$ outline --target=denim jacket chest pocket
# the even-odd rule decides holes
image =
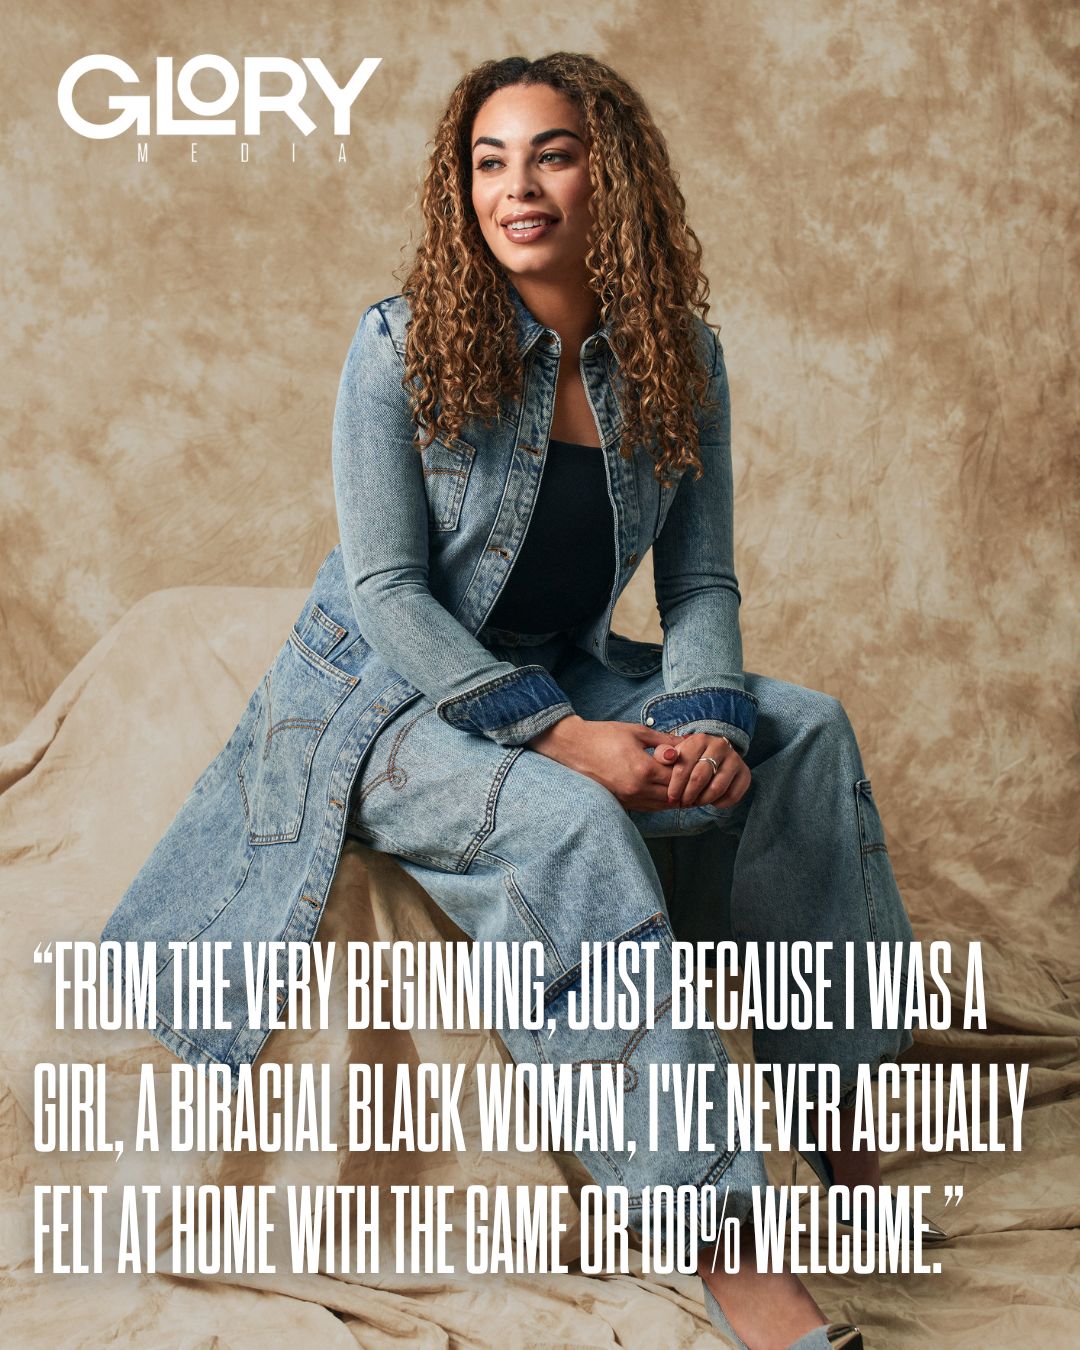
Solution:
[[[654,542],[660,536],[681,482],[684,470],[669,472],[670,485],[664,486],[650,474],[651,484],[649,500],[655,501],[655,510],[652,520],[652,530],[649,542]]]
[[[339,659],[357,639],[354,623],[341,623],[313,602],[293,627],[259,689],[259,708],[248,745],[237,772],[251,843],[257,845],[292,842],[299,837],[313,758],[320,740],[334,713],[359,681],[356,676],[332,663],[330,657]]]
[[[437,438],[422,453],[424,482],[432,528],[437,531],[454,531],[458,528],[466,488],[476,452],[471,444],[459,438],[451,444]]]

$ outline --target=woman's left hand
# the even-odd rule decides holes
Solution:
[[[673,765],[667,791],[670,806],[688,807],[707,805],[726,807],[734,805],[744,796],[751,783],[751,772],[742,757],[725,737],[711,736],[703,732],[695,732],[679,738],[677,759]],[[714,766],[706,757],[716,761],[719,767],[714,773]]]

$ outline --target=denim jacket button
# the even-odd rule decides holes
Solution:
[[[653,726],[655,721],[654,717],[650,716],[646,720],[646,725]]]

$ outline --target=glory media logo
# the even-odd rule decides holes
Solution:
[[[161,56],[156,58],[154,93],[110,93],[106,106],[116,115],[106,120],[91,120],[92,109],[75,107],[78,83],[91,72],[109,72],[125,85],[139,85],[140,76],[127,62],[106,53],[82,56],[64,72],[57,90],[58,109],[67,125],[83,137],[99,141],[117,137],[134,127],[137,136],[237,136],[237,118],[222,115],[234,109],[242,112],[242,136],[259,137],[264,113],[284,113],[306,137],[319,125],[301,106],[308,89],[308,73],[332,108],[334,137],[350,135],[352,106],[382,59],[365,57],[345,85],[339,85],[320,58],[304,57],[301,63],[282,57],[244,57],[242,79],[234,64],[216,54],[202,54],[187,60],[173,80],[174,58]],[[194,79],[204,71],[213,72],[222,82],[221,92],[212,99],[200,98],[193,90]],[[284,75],[290,83],[285,93],[264,91],[264,78]],[[182,111],[195,116],[176,116],[177,100]]]

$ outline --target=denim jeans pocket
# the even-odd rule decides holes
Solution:
[[[458,730],[440,719],[428,699],[403,709],[380,727],[350,795],[347,832],[378,850],[406,857],[445,872],[466,872],[495,823],[495,811],[500,789],[511,764],[523,753],[523,747],[503,748],[488,739]]]
[[[331,663],[327,656],[340,654],[346,630],[314,605],[304,620],[294,626],[259,688],[259,712],[237,773],[251,843],[259,845],[293,842],[298,838],[303,820],[312,760],[321,737],[334,713],[357,684],[357,677]]]
[[[895,884],[881,820],[872,794],[870,779],[859,779],[854,785],[870,940],[879,941],[878,907],[880,901]]]

